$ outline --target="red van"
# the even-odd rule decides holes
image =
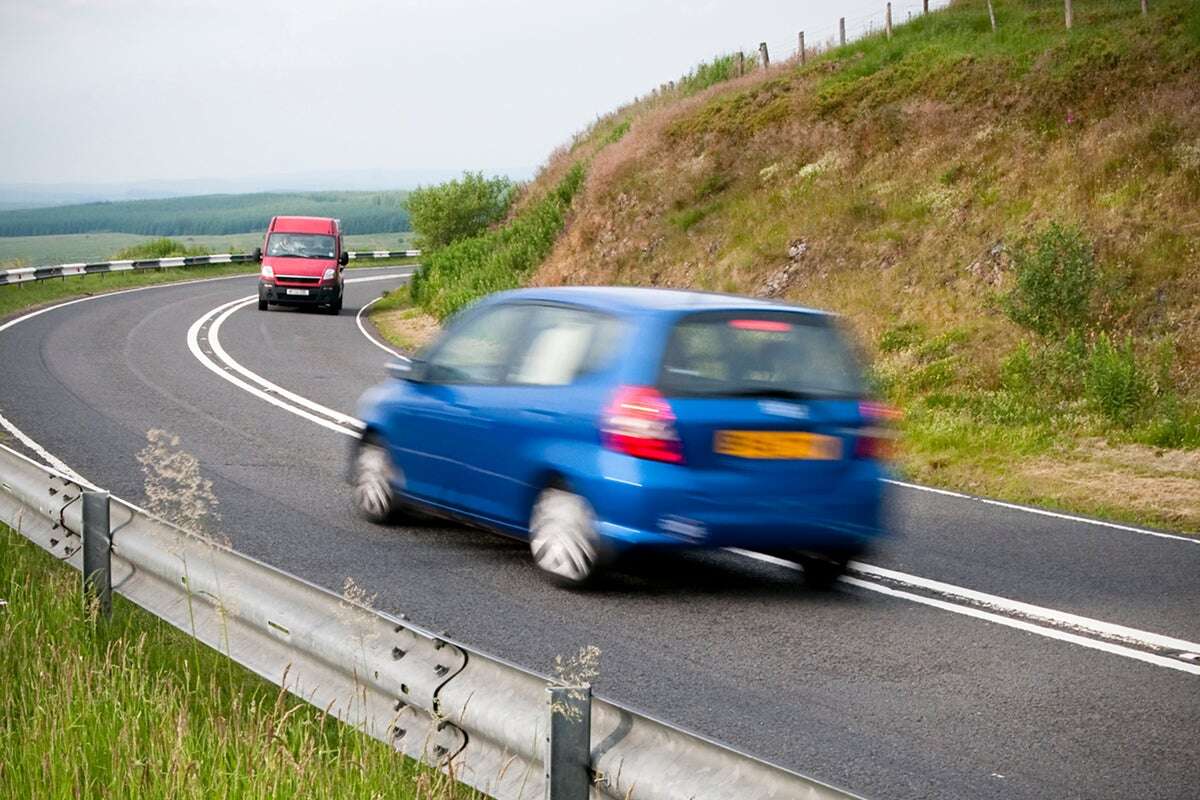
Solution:
[[[323,307],[330,314],[338,314],[342,307],[344,286],[342,272],[350,257],[344,248],[339,220],[328,218],[289,216],[275,216],[270,222],[262,248],[255,252],[262,265],[259,284],[258,309],[267,311],[269,304],[300,306],[307,305]]]

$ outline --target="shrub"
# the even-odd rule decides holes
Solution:
[[[694,94],[713,85],[726,81],[735,76],[735,55],[730,54],[716,57],[711,62],[703,62],[698,65],[678,82],[678,88],[685,95]]]
[[[1148,386],[1146,377],[1138,366],[1131,336],[1127,337],[1121,346],[1114,345],[1106,334],[1102,334],[1095,344],[1088,360],[1084,381],[1085,394],[1092,405],[1112,421],[1126,427],[1130,425],[1146,398]]]
[[[1090,318],[1091,294],[1096,282],[1096,268],[1091,245],[1077,228],[1052,223],[1036,235],[1033,244],[1015,251],[1016,286],[1001,300],[1004,311],[1013,321],[1041,335],[1061,333],[1083,327]]]
[[[564,224],[572,199],[582,185],[584,173],[581,165],[576,164],[552,191],[538,201],[530,204],[504,225],[455,242],[430,254],[423,269],[415,275],[410,287],[413,300],[439,319],[444,319],[476,299],[492,292],[515,288],[524,276],[540,263],[550,252]]]
[[[506,215],[513,192],[513,184],[508,178],[500,176],[485,178],[482,173],[465,172],[461,180],[456,179],[437,185],[415,189],[405,201],[413,229],[417,235],[418,246],[425,250],[433,250],[479,234],[488,227],[500,221]]]
[[[123,249],[114,255],[113,260],[146,260],[185,256],[207,255],[211,252],[208,248],[200,246],[190,247],[176,240],[166,237],[148,241]]]

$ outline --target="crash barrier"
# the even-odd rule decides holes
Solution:
[[[257,260],[254,254],[219,254],[211,255],[138,260],[127,260],[87,263],[76,263],[50,266],[26,267],[0,270],[0,285],[13,284],[80,275],[151,269],[156,269],[253,262]],[[403,250],[399,251],[348,251],[350,261],[394,258],[417,257],[421,255],[421,250]]]
[[[114,591],[270,681],[405,754],[434,766],[497,800],[829,800],[853,795],[739,752],[623,706],[593,696],[588,686],[560,686],[544,677],[337,594],[202,537],[174,527],[78,478],[47,467],[0,445],[0,520],[85,574],[84,586],[103,610]]]

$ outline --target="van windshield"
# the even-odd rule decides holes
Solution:
[[[324,259],[332,259],[336,257],[336,245],[334,236],[315,234],[275,232],[268,237],[266,256]]]
[[[859,366],[836,325],[822,315],[776,311],[722,312],[691,314],[677,324],[665,350],[658,387],[667,396],[746,397],[775,397],[792,399],[859,398],[864,390]]]

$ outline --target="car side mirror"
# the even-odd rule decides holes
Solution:
[[[426,370],[425,362],[418,360],[402,360],[398,359],[391,362],[387,365],[388,376],[394,379],[416,382],[421,382],[424,378]]]
[[[346,251],[342,251],[338,259],[338,263],[343,267],[347,265],[349,261],[349,253]]]
[[[260,247],[256,247],[252,252],[252,257],[254,261],[258,262],[262,262],[262,250]]]

